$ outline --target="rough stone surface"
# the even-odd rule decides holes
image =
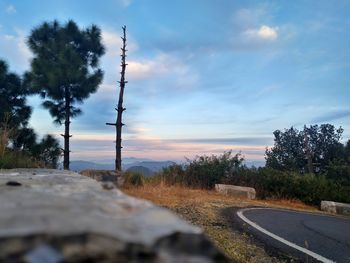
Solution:
[[[14,170],[0,170],[0,262],[63,262],[91,262],[223,262],[228,262],[221,252],[216,249],[205,237],[200,229],[189,224],[165,209],[154,206],[149,202],[130,197],[113,187],[107,187],[92,179],[78,174],[65,171],[38,169],[18,169]]]
[[[350,204],[336,202],[330,201],[321,201],[321,210],[324,211],[332,213],[346,215],[350,215]]]
[[[231,185],[221,184],[216,184],[215,187],[216,191],[217,191],[224,194],[240,198],[255,199],[256,195],[256,192],[254,188]]]

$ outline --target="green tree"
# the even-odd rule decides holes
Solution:
[[[16,147],[21,141],[21,144],[31,144],[33,138],[29,138],[26,128],[32,111],[30,106],[26,105],[26,96],[28,95],[28,91],[22,83],[21,78],[17,74],[9,72],[8,66],[4,60],[0,60],[0,136],[1,157],[5,154],[5,150],[10,142]],[[28,141],[25,139],[31,139]]]
[[[25,127],[28,123],[31,113],[31,108],[26,103],[26,96],[28,95],[28,91],[22,83],[21,79],[17,74],[8,72],[8,66],[4,60],[0,60],[0,118],[0,122],[6,122],[9,127],[12,128]]]
[[[329,165],[342,160],[344,151],[343,146],[340,142],[342,136],[343,130],[341,127],[337,129],[332,124],[322,124],[320,125],[312,125],[309,127],[304,126],[304,130],[300,131],[292,127],[283,131],[277,130],[274,133],[274,145],[271,149],[266,149],[266,166],[269,167],[280,170],[290,171],[323,173],[327,170]]]
[[[30,95],[30,91],[18,75],[9,72],[7,64],[2,60],[0,60],[0,148],[0,167],[19,167],[28,163],[33,164],[33,160],[40,161],[47,167],[55,168],[61,153],[58,141],[50,135],[47,135],[37,144],[37,136],[35,132],[32,128],[28,128],[28,122],[32,112],[31,107],[26,104],[26,97]]]
[[[308,137],[309,147],[311,151],[312,159],[316,172],[325,172],[331,163],[338,163],[343,161],[344,146],[340,141],[342,137],[343,130],[340,126],[337,130],[332,124],[323,124],[319,126],[317,125],[312,125],[309,127],[304,127],[304,137]]]
[[[226,181],[236,173],[238,169],[242,167],[244,159],[240,152],[232,156],[232,151],[229,151],[217,156],[215,155],[207,156],[205,155],[201,156],[197,156],[192,160],[187,159],[187,165],[185,165],[185,169],[186,181],[187,186],[205,188],[209,189],[213,188],[215,184],[220,183]]]
[[[13,132],[13,136],[12,143],[13,148],[18,151],[30,151],[36,144],[37,136],[33,129],[25,127],[23,127]]]
[[[61,153],[59,142],[51,135],[47,135],[42,138],[40,142],[35,145],[32,149],[32,152],[35,157],[44,164],[45,167],[53,168],[57,168],[59,157]]]
[[[292,127],[290,129],[286,129],[283,131],[278,130],[274,131],[274,146],[270,149],[266,149],[266,158],[266,166],[279,170],[299,170],[305,166],[306,164],[305,156],[303,150],[303,136],[300,131]]]
[[[350,165],[350,140],[348,140],[345,146],[344,151],[345,149],[345,154],[344,159],[345,157],[345,162]]]
[[[101,42],[101,31],[97,26],[93,25],[85,29],[79,29],[75,22],[70,21],[63,25],[56,21],[49,23],[44,23],[32,31],[28,41],[29,46],[34,55],[31,65],[31,71],[26,74],[26,79],[33,91],[39,93],[44,100],[43,105],[50,113],[54,118],[54,122],[60,125],[64,123],[65,127],[64,138],[64,169],[69,169],[69,150],[70,127],[71,119],[83,112],[75,105],[81,103],[96,91],[103,78],[103,73],[99,66],[99,59],[104,53],[104,48]]]

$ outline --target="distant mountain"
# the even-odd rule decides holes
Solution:
[[[123,159],[122,166],[123,164],[123,170],[127,170],[132,167],[137,167],[141,166],[150,170],[153,174],[158,171],[162,170],[163,167],[167,167],[175,163],[176,162],[168,161],[153,161],[149,159],[134,158],[130,157],[131,158],[127,158]],[[113,170],[114,168],[114,159],[109,162],[102,162],[104,163],[97,162],[78,160],[74,160],[70,162],[70,170],[79,172],[83,170],[89,169],[98,170]],[[60,165],[59,169],[63,169],[62,165]]]
[[[126,157],[122,158],[122,165],[130,164],[138,162],[147,161],[153,161],[153,160],[146,158],[129,157]],[[115,163],[115,159],[105,159],[103,160],[93,160],[89,162],[92,162],[100,164],[113,164]]]
[[[75,160],[70,162],[70,170],[79,172],[86,169],[101,170],[110,170],[114,169],[114,163],[106,164],[97,163],[88,161],[79,160]]]
[[[148,161],[152,161],[151,159],[145,158],[129,157],[124,157],[126,158],[122,158],[122,164],[130,164],[138,162]],[[114,164],[114,159],[113,162]]]
[[[134,172],[139,173],[146,177],[152,176],[156,173],[155,172],[146,167],[140,166],[131,166],[133,167],[129,167],[126,171],[127,172]]]
[[[153,161],[149,159],[137,158],[129,157],[123,159],[122,166],[123,164],[123,170],[127,170],[133,167],[141,167],[146,168],[152,172],[153,174],[160,171],[164,168],[176,163],[172,161]],[[73,160],[70,164],[70,170],[79,172],[86,169],[101,170],[114,170],[114,160],[110,160],[102,162],[97,162],[78,160]],[[265,160],[257,160],[255,161],[247,161],[243,162],[249,167],[255,166],[256,167],[261,167],[265,166]],[[60,165],[59,169],[63,169],[62,165]],[[149,174],[148,173],[145,169],[145,174]],[[140,169],[142,168],[137,168]]]
[[[125,164],[124,167],[126,170],[131,167],[136,166],[141,166],[147,168],[152,171],[154,172],[158,172],[164,168],[174,164],[176,163],[172,161],[140,161],[142,162],[137,162],[129,164]]]
[[[265,160],[256,160],[252,161],[243,161],[245,162],[243,163],[249,167],[253,167],[253,166],[258,168],[259,167],[264,167],[266,162]]]

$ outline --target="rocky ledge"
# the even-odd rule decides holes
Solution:
[[[39,169],[0,170],[0,262],[56,263],[61,262],[187,262],[228,262],[224,255],[205,237],[200,229],[189,224],[165,209],[155,206],[149,202],[128,196],[115,188],[81,175],[66,171]]]

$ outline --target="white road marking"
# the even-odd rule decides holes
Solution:
[[[322,262],[326,263],[330,263],[335,262],[307,249],[299,246],[283,238],[276,235],[261,227],[247,218],[243,215],[243,212],[250,210],[259,209],[265,209],[263,208],[247,208],[238,211],[237,214],[242,220],[251,226],[263,233],[287,245],[308,255]]]

